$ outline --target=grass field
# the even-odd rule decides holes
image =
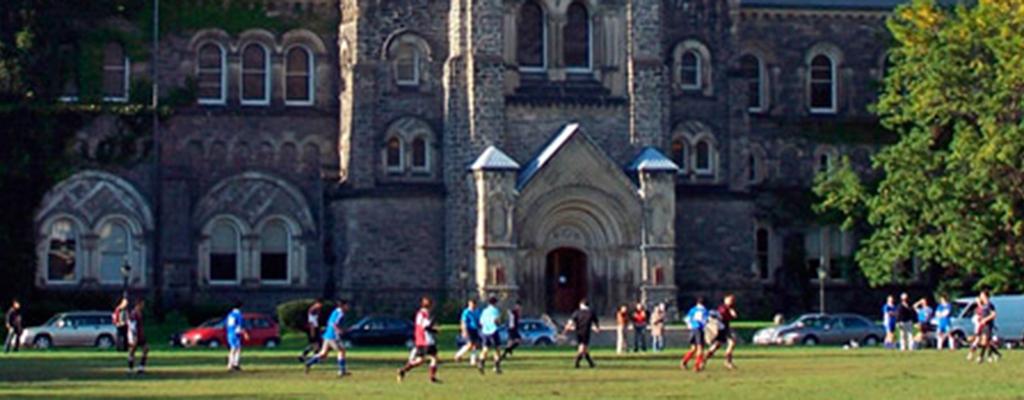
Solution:
[[[1007,351],[1003,362],[980,365],[966,363],[963,350],[957,353],[928,351],[908,354],[872,349],[845,350],[836,348],[792,349],[742,347],[737,354],[738,370],[726,371],[718,358],[701,374],[678,370],[679,348],[659,355],[617,356],[606,350],[596,351],[597,369],[571,369],[572,349],[559,348],[521,350],[505,364],[505,374],[481,376],[466,365],[442,364],[439,375],[444,382],[438,386],[427,383],[425,369],[416,370],[401,384],[395,383],[395,369],[401,365],[408,352],[402,349],[351,349],[349,363],[353,375],[342,380],[336,378],[333,362],[322,364],[309,375],[305,375],[293,349],[253,350],[243,354],[243,373],[224,372],[225,350],[154,350],[147,376],[127,375],[122,354],[92,350],[27,351],[0,358],[0,398],[184,399],[189,398],[335,398],[358,399],[383,398],[424,399],[589,398],[816,399],[1024,399],[1024,383],[1021,379],[1024,363],[1019,353]],[[453,349],[441,347],[443,359],[449,361]],[[295,341],[290,339],[287,347],[295,347]]]

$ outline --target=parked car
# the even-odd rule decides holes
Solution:
[[[854,314],[805,314],[783,325],[761,329],[754,334],[753,343],[760,345],[794,345],[843,344],[855,342],[868,346],[874,346],[881,342],[885,334],[883,327],[862,316]]]
[[[540,319],[532,318],[526,318],[521,321],[520,326],[520,333],[524,345],[543,346],[558,344],[558,330],[554,327]],[[508,339],[508,330],[506,325],[499,326],[499,338],[502,343],[507,343]],[[465,343],[465,339],[460,335],[456,335],[456,343],[457,347],[462,347]]]
[[[996,309],[996,333],[999,338],[1007,343],[1019,342],[1024,334],[1024,295],[998,295],[989,297]],[[975,329],[973,319],[976,307],[976,297],[966,297],[958,299],[953,302],[954,309],[951,320],[951,333],[960,341],[964,343],[969,336],[973,336]]]
[[[186,347],[203,347],[218,348],[227,344],[224,318],[214,318],[204,322],[198,326],[172,336],[171,345]],[[243,319],[245,328],[248,334],[248,339],[243,338],[243,346],[260,346],[270,348],[277,347],[281,342],[278,323],[267,314],[257,313],[243,313]]]
[[[113,324],[111,312],[95,311],[74,311],[56,314],[42,325],[25,329],[20,339],[22,346],[43,349],[55,347],[95,347],[103,349],[109,349],[115,347],[116,328]]]
[[[410,349],[414,344],[413,338],[414,328],[412,321],[389,317],[369,316],[363,318],[345,330],[342,335],[342,341],[345,347],[381,345],[403,345]]]

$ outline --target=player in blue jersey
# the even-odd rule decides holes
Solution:
[[[882,315],[883,325],[885,329],[884,347],[890,349],[895,349],[895,333],[898,308],[895,302],[894,296],[889,295],[886,300],[885,304],[882,308]]]
[[[922,298],[913,304],[913,307],[917,315],[918,332],[915,338],[915,342],[919,343],[918,348],[923,348],[927,346],[928,334],[933,330],[932,321],[934,310],[930,305],[927,298]]]
[[[454,355],[454,360],[457,364],[468,351],[470,354],[470,365],[476,365],[477,359],[477,350],[479,349],[481,340],[479,332],[479,314],[476,308],[476,301],[470,298],[467,302],[467,306],[463,311],[460,317],[460,328],[462,337],[465,341],[465,345]]]
[[[952,308],[947,296],[943,295],[940,298],[939,303],[935,310],[935,317],[937,328],[936,337],[937,335],[937,349],[941,351],[948,340],[949,349],[954,351],[956,342],[950,333]]]
[[[344,300],[338,300],[335,308],[329,316],[323,335],[323,344],[318,354],[317,354],[305,362],[305,371],[308,374],[313,365],[319,363],[321,359],[327,357],[332,349],[338,352],[337,361],[339,378],[350,375],[347,370],[346,359],[346,350],[342,342],[342,336],[344,329],[342,325],[344,316],[348,309],[348,303]]]
[[[690,330],[690,348],[681,361],[680,365],[682,369],[689,369],[688,362],[696,356],[695,372],[700,372],[704,367],[704,352],[705,338],[704,329],[708,319],[708,311],[704,304],[704,297],[697,297],[695,305],[689,311],[686,318],[687,323]]]
[[[479,373],[483,374],[485,369],[486,361],[489,350],[494,350],[493,356],[495,361],[494,372],[501,375],[500,339],[498,329],[498,325],[501,313],[497,306],[498,299],[492,296],[488,301],[488,305],[481,311],[480,318],[480,331],[483,343],[478,366]]]
[[[241,308],[243,304],[239,300],[225,319],[225,324],[226,336],[229,346],[228,371],[240,371],[240,361],[242,346],[242,341],[248,337],[245,327],[243,315]]]

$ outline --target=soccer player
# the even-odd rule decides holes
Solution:
[[[318,353],[322,345],[322,338],[319,327],[320,314],[323,306],[323,300],[319,297],[307,310],[306,332],[308,344],[304,349],[301,355],[298,357],[300,362],[307,362],[306,357],[311,353]]]
[[[522,342],[521,334],[519,333],[519,329],[521,314],[521,302],[517,300],[512,308],[508,312],[507,320],[508,334],[508,342],[501,357],[502,360],[508,357]]]
[[[735,309],[735,295],[729,294],[723,299],[723,303],[717,309],[722,325],[722,329],[720,329],[711,347],[707,353],[706,359],[710,360],[714,354],[723,344],[726,345],[726,367],[729,369],[734,369],[733,354],[736,343],[735,337],[730,325],[731,321],[737,318],[738,314]]]
[[[149,350],[143,327],[143,319],[144,299],[139,299],[128,317],[127,323],[128,358],[128,366],[129,372],[133,372],[135,365],[135,354],[138,349],[142,348],[142,355],[137,372],[139,374],[144,374],[147,362]]]
[[[704,301],[703,297],[697,297],[695,306],[690,309],[687,315],[686,320],[690,329],[690,349],[683,357],[680,365],[682,369],[689,369],[688,362],[696,356],[695,372],[700,372],[704,366],[704,346],[705,340],[704,329],[708,319],[708,311],[704,305]]]
[[[926,298],[922,298],[913,304],[913,307],[917,314],[918,333],[915,339],[916,343],[920,343],[920,347],[926,347],[927,343],[927,336],[931,329],[931,321],[933,314],[933,310],[930,306]]]
[[[320,362],[320,360],[328,356],[331,350],[337,351],[338,378],[342,378],[351,374],[347,371],[346,358],[346,350],[341,341],[344,330],[342,325],[344,316],[348,309],[348,304],[346,300],[338,300],[335,308],[329,316],[322,338],[322,344],[318,354],[309,359],[305,363],[305,372],[308,374],[312,366]]]
[[[977,337],[977,345],[981,350],[977,361],[980,365],[986,358],[986,351],[992,351],[990,342],[994,332],[996,315],[997,315],[995,307],[991,302],[987,291],[983,291],[978,295],[977,305],[975,311],[977,319],[976,329]],[[969,361],[974,353],[974,348],[972,348],[968,355]],[[995,354],[999,351],[995,349]]]
[[[20,343],[20,338],[22,331],[21,305],[19,301],[15,299],[5,315],[5,323],[7,330],[7,335],[4,347],[4,354],[9,353],[12,349],[15,353],[19,351]]]
[[[454,355],[454,360],[457,364],[467,352],[470,352],[470,364],[475,366],[477,361],[477,351],[480,346],[479,323],[479,316],[476,307],[476,301],[470,298],[467,302],[467,306],[463,311],[460,318],[460,328],[462,336],[466,342],[464,346]]]
[[[496,297],[489,297],[488,304],[482,311],[480,315],[480,331],[483,343],[478,364],[478,370],[482,375],[484,372],[488,353],[492,348],[494,351],[493,356],[495,361],[494,372],[501,375],[500,340],[498,329],[498,324],[501,313],[497,306],[498,301]]]
[[[116,347],[118,351],[126,351],[128,343],[128,324],[130,311],[129,306],[129,301],[127,296],[121,297],[112,314],[112,321],[116,328]]]
[[[949,350],[956,350],[956,341],[950,333],[952,308],[946,295],[941,295],[939,304],[936,308],[935,313],[937,324],[937,349],[941,351],[948,340]]]
[[[589,352],[589,347],[591,332],[600,332],[599,322],[596,316],[590,309],[586,299],[580,301],[579,309],[575,311],[566,325],[563,335],[571,331],[575,331],[578,346],[575,358],[575,368],[579,368],[581,360],[586,359],[591,369],[596,366]]]
[[[890,349],[895,349],[895,333],[897,314],[897,308],[895,303],[895,299],[892,295],[888,295],[885,303],[882,308],[883,325],[885,329],[884,347]]]
[[[225,328],[227,341],[229,346],[228,371],[241,371],[240,360],[243,342],[243,338],[247,338],[248,334],[245,330],[245,325],[241,308],[242,302],[238,301],[225,319]]]
[[[435,337],[436,331],[430,312],[432,305],[432,301],[427,297],[421,298],[421,308],[417,313],[415,318],[414,339],[416,350],[414,357],[407,362],[407,364],[398,370],[397,379],[400,384],[408,372],[413,369],[423,364],[425,358],[429,360],[429,378],[431,383],[440,383],[436,376],[437,372],[438,364],[437,350]]]

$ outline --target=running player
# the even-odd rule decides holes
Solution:
[[[307,310],[306,332],[308,344],[304,349],[301,355],[298,357],[300,362],[307,362],[306,357],[312,353],[318,353],[322,345],[322,338],[319,327],[320,314],[323,306],[323,300],[319,297]]]
[[[470,352],[470,364],[475,366],[477,361],[477,351],[480,346],[479,323],[479,315],[476,309],[476,301],[470,298],[467,302],[467,306],[463,311],[460,318],[460,328],[462,336],[465,341],[464,345],[454,356],[454,360],[457,364],[467,352]]]
[[[338,378],[342,378],[351,374],[347,371],[346,360],[346,349],[341,341],[344,329],[342,325],[344,316],[348,309],[348,303],[344,300],[338,300],[335,308],[329,316],[323,335],[322,345],[318,354],[309,359],[305,364],[305,372],[308,374],[313,365],[317,364],[324,358],[328,356],[331,350],[337,351]]]
[[[576,337],[578,344],[577,353],[575,359],[575,368],[579,368],[581,360],[586,359],[590,368],[594,368],[596,365],[592,359],[589,350],[589,345],[591,336],[591,332],[600,332],[600,328],[598,319],[594,313],[590,309],[586,299],[580,301],[579,309],[575,311],[566,325],[563,335],[571,331],[575,331]]]
[[[736,343],[735,337],[730,325],[731,321],[739,317],[734,307],[735,299],[735,295],[729,294],[724,297],[723,302],[717,309],[722,326],[717,335],[711,347],[707,353],[706,359],[710,360],[714,354],[722,345],[726,345],[726,367],[729,369],[734,369],[733,354]]]
[[[133,372],[135,365],[135,355],[137,350],[141,348],[142,354],[138,370],[134,371],[144,375],[148,357],[149,349],[144,332],[143,325],[143,318],[144,300],[139,298],[128,318],[128,329],[127,333],[128,337],[128,366],[129,372]]]
[[[977,361],[980,365],[986,358],[986,352],[998,353],[998,350],[992,351],[991,340],[993,336],[995,328],[996,311],[995,306],[991,303],[988,291],[982,291],[979,295],[975,313],[977,317],[977,343],[981,350]],[[972,349],[968,357],[972,355],[974,350]]]
[[[421,298],[421,307],[417,314],[415,319],[414,340],[416,348],[414,357],[407,362],[407,364],[398,370],[397,379],[400,384],[408,372],[424,363],[424,358],[429,359],[429,378],[431,383],[441,383],[436,377],[438,365],[437,349],[435,338],[436,331],[430,312],[432,305],[432,301],[427,297]]]
[[[494,371],[497,374],[501,374],[500,339],[498,329],[498,324],[501,313],[497,306],[498,299],[492,296],[488,300],[488,304],[481,313],[480,318],[480,331],[483,343],[478,364],[478,370],[483,375],[489,350],[494,349],[493,357],[495,362]]]
[[[704,301],[703,297],[697,297],[695,306],[690,309],[687,315],[686,320],[690,329],[690,348],[681,361],[680,365],[682,369],[689,369],[688,362],[696,356],[695,372],[700,372],[704,366],[704,347],[705,339],[704,330],[708,317],[708,311],[704,305]]]
[[[226,336],[229,346],[228,371],[241,371],[240,360],[243,342],[243,338],[248,339],[248,334],[245,330],[245,325],[241,308],[242,302],[238,301],[225,319],[225,324]]]
[[[522,341],[521,334],[519,333],[519,329],[521,314],[521,302],[517,300],[512,308],[507,312],[508,342],[500,359],[504,359],[513,353],[514,349],[520,345]]]
[[[937,324],[937,349],[941,351],[947,341],[950,350],[956,350],[956,341],[950,333],[952,308],[946,295],[941,295],[939,303],[935,311],[935,316]]]
[[[898,308],[896,305],[894,296],[888,295],[885,304],[882,308],[883,325],[885,329],[884,347],[888,349],[896,349],[895,338],[895,333]]]

